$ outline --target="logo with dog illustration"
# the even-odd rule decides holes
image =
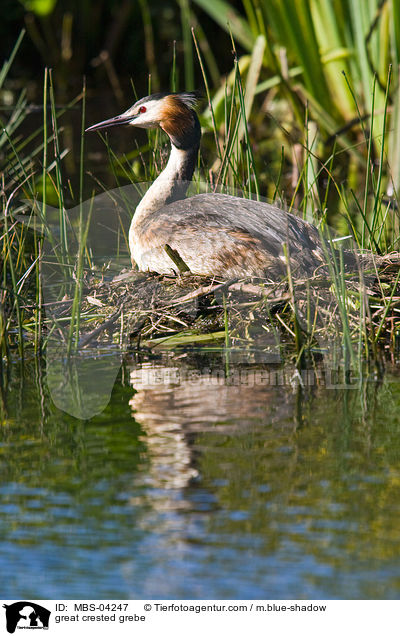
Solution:
[[[6,611],[6,627],[8,632],[12,634],[14,633],[16,629],[48,629],[49,621],[51,612],[45,608],[31,601],[21,601],[8,605],[4,604],[3,606]]]

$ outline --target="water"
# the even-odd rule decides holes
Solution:
[[[1,598],[221,598],[308,598],[398,598],[400,594],[400,385],[397,370],[388,372],[382,382],[368,381],[359,389],[330,389],[318,386],[302,388],[295,383],[276,386],[264,381],[252,382],[252,367],[246,368],[247,378],[225,380],[223,365],[214,364],[211,380],[202,356],[184,354],[151,362],[126,361],[117,378],[106,410],[88,421],[77,420],[57,409],[49,395],[43,368],[35,361],[13,366],[1,403],[0,567],[2,571]]]

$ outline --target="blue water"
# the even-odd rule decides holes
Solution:
[[[396,369],[389,370],[382,382],[366,381],[361,388],[348,390],[313,387],[230,384],[221,373],[212,385],[205,381],[201,371],[176,383],[149,383],[142,364],[128,361],[116,379],[109,405],[103,413],[83,422],[59,410],[53,403],[37,361],[13,366],[1,400],[0,567],[2,571],[1,598],[108,598],[256,599],[398,598],[400,594],[400,384]],[[183,356],[178,363],[186,371],[195,369],[196,362]],[[143,365],[165,370],[170,363],[161,360]]]

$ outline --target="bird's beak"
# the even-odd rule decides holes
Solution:
[[[85,132],[97,130],[114,126],[122,125],[131,123],[136,117],[132,115],[126,115],[125,113],[93,125],[87,128]]]

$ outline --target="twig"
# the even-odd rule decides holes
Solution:
[[[80,339],[79,343],[79,347],[82,348],[84,347],[91,341],[95,338],[103,331],[116,322],[120,315],[123,309],[123,304],[111,317],[96,328],[88,334]]]
[[[219,290],[225,289],[232,286],[238,279],[233,279],[216,285],[212,284],[207,286],[202,286],[191,292],[161,307],[161,309],[178,305],[187,302],[196,298],[202,297]]]

